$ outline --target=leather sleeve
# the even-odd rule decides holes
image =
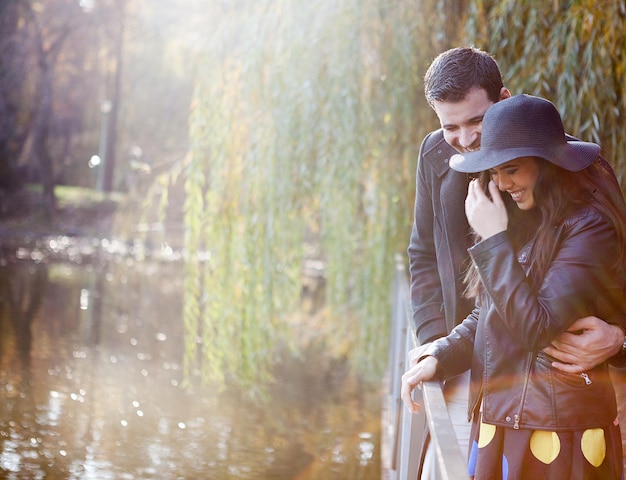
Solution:
[[[591,314],[607,320],[609,312],[621,311],[618,304],[624,282],[624,272],[614,266],[618,246],[616,236],[611,224],[595,210],[586,209],[584,213],[567,223],[542,284],[537,291],[532,288],[522,267],[518,262],[516,256],[505,232],[493,236],[471,248],[470,253],[478,269],[485,288],[491,299],[500,319],[528,351],[537,351],[545,347],[577,319]]]
[[[431,355],[438,359],[439,363],[438,375],[444,380],[461,373],[469,369],[472,363],[472,358],[474,341],[480,310],[477,306],[473,311],[463,322],[455,327],[448,335],[433,342],[425,353],[425,355]]]

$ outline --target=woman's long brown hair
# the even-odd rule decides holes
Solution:
[[[539,168],[539,174],[533,192],[536,207],[530,211],[521,211],[508,195],[503,196],[509,218],[507,233],[515,249],[519,249],[535,236],[532,252],[533,267],[529,276],[532,285],[536,288],[540,286],[552,260],[552,256],[557,240],[558,228],[571,213],[585,206],[593,206],[610,221],[616,232],[620,247],[616,253],[616,265],[623,264],[626,247],[626,203],[610,167],[603,158],[599,158],[583,171],[573,172],[561,168],[541,158],[536,158]],[[466,271],[465,282],[467,287],[465,293],[466,297],[480,297],[483,293],[478,271],[472,266]],[[485,193],[492,175],[486,170],[479,175],[479,182]],[[481,239],[475,235],[476,242]]]

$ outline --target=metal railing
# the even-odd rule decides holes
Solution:
[[[422,389],[415,389],[414,398],[422,407],[418,414],[410,413],[404,406],[400,398],[401,376],[409,367],[408,351],[417,346],[415,331],[412,320],[409,286],[407,274],[402,259],[398,255],[393,288],[393,303],[389,355],[389,369],[385,387],[387,392],[386,403],[383,410],[383,480],[415,480],[420,478],[424,463],[427,444],[431,442],[434,449],[434,464],[430,466],[436,480],[456,480],[469,478],[466,468],[466,462],[459,448],[443,396],[441,385],[438,381],[423,382]]]

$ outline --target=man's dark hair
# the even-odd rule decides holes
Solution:
[[[456,103],[462,101],[473,88],[483,89],[487,92],[488,98],[495,103],[500,100],[500,91],[504,87],[500,70],[493,56],[486,52],[473,47],[458,47],[446,51],[438,55],[430,65],[424,77],[425,95],[431,107],[435,101]]]

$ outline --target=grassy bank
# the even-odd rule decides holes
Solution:
[[[0,233],[17,235],[21,233],[32,236],[56,234],[71,235],[98,235],[110,233],[116,213],[125,203],[125,195],[118,193],[105,193],[86,188],[71,186],[55,186],[56,208],[51,212],[49,206],[45,204],[38,185],[30,185],[18,191],[14,192],[0,191]]]

